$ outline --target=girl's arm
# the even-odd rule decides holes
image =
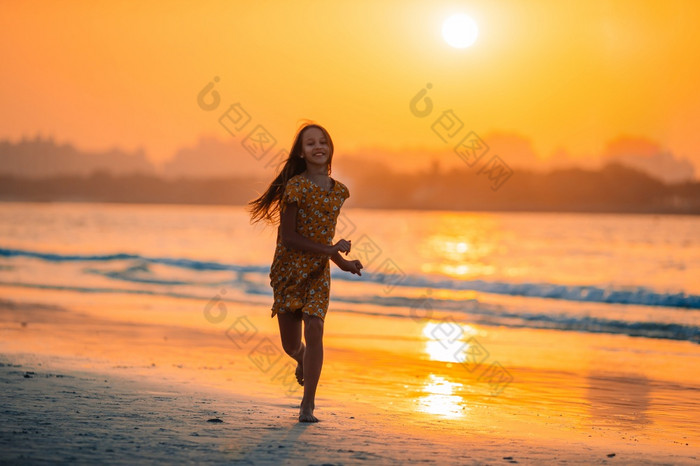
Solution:
[[[341,252],[349,252],[350,246],[348,242],[344,240],[339,241],[336,245],[331,246],[319,243],[303,236],[296,231],[296,217],[298,206],[293,203],[287,203],[280,219],[282,244],[287,248],[296,249],[332,256]]]
[[[362,276],[361,271],[363,267],[359,260],[351,260],[349,261],[343,258],[342,257],[339,252],[335,252],[331,257],[331,259],[341,270]]]
[[[330,256],[330,258],[336,265],[342,269],[343,269],[343,267],[347,261],[343,258],[342,257],[339,252],[335,252],[334,254]]]

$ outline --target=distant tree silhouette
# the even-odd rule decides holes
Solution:
[[[497,191],[493,191],[486,177],[466,168],[437,174],[430,170],[424,173],[402,174],[375,171],[342,179],[351,191],[349,207],[408,209],[423,209],[485,211],[618,212],[700,214],[700,182],[666,184],[640,171],[618,164],[609,164],[601,170],[561,169],[546,173],[518,171]],[[245,177],[191,178],[166,179],[148,175],[113,175],[105,171],[96,171],[86,176],[63,176],[39,178],[28,178],[0,175],[0,201],[70,201],[146,203],[244,205],[264,188],[265,180]]]

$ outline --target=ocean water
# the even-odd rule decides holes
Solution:
[[[683,340],[700,343],[700,217],[684,216],[538,213],[484,213],[425,211],[372,210],[345,208],[340,217],[336,239],[352,239],[353,249],[348,257],[361,260],[365,266],[361,277],[345,273],[333,265],[330,312],[392,315],[398,319],[451,318],[470,324],[550,329],[554,331],[621,334],[647,338]],[[250,224],[244,207],[62,203],[0,203],[0,285],[68,291],[99,296],[126,294],[206,299],[211,307],[220,302],[259,304],[269,309],[273,298],[268,276],[274,250],[276,227]]]

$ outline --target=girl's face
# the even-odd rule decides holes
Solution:
[[[330,155],[330,150],[327,139],[323,131],[316,127],[312,127],[304,130],[302,137],[302,154],[307,164],[327,166]]]

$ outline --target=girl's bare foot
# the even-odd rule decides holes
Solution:
[[[313,414],[314,407],[312,406],[306,407],[302,404],[300,408],[299,422],[319,422],[318,418],[316,418]]]

